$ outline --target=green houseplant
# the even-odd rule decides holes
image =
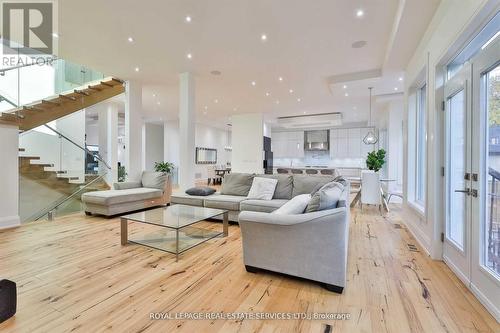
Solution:
[[[156,162],[154,166],[155,171],[157,172],[161,172],[169,174],[173,171],[174,167],[175,167],[173,163],[169,162]]]
[[[385,159],[386,151],[383,149],[378,149],[380,150],[369,152],[366,160],[366,164],[369,170],[374,170],[372,171],[378,172],[382,167],[385,163]]]
[[[124,166],[120,165],[118,167],[118,182],[125,182],[127,174]]]

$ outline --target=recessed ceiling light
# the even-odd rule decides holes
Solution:
[[[358,41],[354,42],[353,42],[351,46],[353,47],[351,48],[361,48],[365,46],[366,46],[367,42],[363,40]]]
[[[359,18],[364,16],[364,11],[362,9],[358,9],[356,12],[356,17],[357,17]]]
[[[343,89],[346,89],[348,87],[345,85],[343,85]]]
[[[261,36],[261,40],[264,41],[268,40],[267,39],[267,35],[266,34],[262,34]]]
[[[276,104],[279,104],[280,103],[279,100],[276,100]]]
[[[156,94],[154,92],[152,96],[155,97],[156,97]]]
[[[398,81],[399,79],[399,81],[403,81],[403,77],[399,77]]]
[[[237,111],[237,110],[236,106],[234,109],[233,107],[233,111]],[[229,118],[230,120],[230,117]]]
[[[265,93],[266,96],[270,96],[270,93],[268,92]]]
[[[139,70],[139,67],[136,67],[135,70],[137,72],[139,72],[140,68]]]
[[[217,98],[216,100],[215,98],[214,103],[218,103],[219,102]]]
[[[208,106],[204,106],[204,109],[207,110],[208,108]]]
[[[396,87],[393,89],[396,91],[399,89]]]
[[[59,38],[59,35],[58,34],[54,32],[53,34],[52,32],[52,36],[55,38]]]
[[[252,86],[255,86],[256,84],[255,80],[254,82],[253,80],[251,83]]]
[[[305,111],[303,111],[303,114],[307,114],[307,112]]]
[[[189,59],[192,59],[192,55],[193,54],[189,53],[185,56]]]
[[[293,93],[294,92],[293,89],[289,89],[289,93]]]
[[[278,78],[279,81],[283,81],[283,78],[281,77]]]
[[[185,19],[186,22],[189,23],[193,20],[192,19],[191,16],[186,16]]]
[[[347,97],[350,95],[347,93],[345,93],[344,96]]]
[[[128,39],[128,43],[129,41],[130,43],[134,42],[134,39],[132,37],[128,37],[127,41]]]
[[[158,105],[162,104],[158,101],[157,104]]]
[[[301,102],[301,98],[297,98],[297,102]]]
[[[357,107],[355,106],[353,106],[353,110],[357,110]]]
[[[204,111],[203,114],[206,115],[207,113],[207,111]]]

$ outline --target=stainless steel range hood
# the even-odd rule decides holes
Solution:
[[[329,151],[329,141],[330,136],[329,134],[329,130],[315,130],[311,131],[304,131],[304,150],[309,151]]]

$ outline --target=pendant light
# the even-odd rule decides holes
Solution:
[[[374,129],[370,129],[366,136],[364,137],[363,142],[368,145],[372,145],[377,143],[378,142],[378,138],[374,131]],[[373,87],[369,87],[369,94],[370,98],[369,103],[369,121],[368,125],[371,126],[371,109],[372,95],[372,91]]]

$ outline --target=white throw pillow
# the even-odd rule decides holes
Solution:
[[[294,197],[272,213],[277,214],[286,215],[295,214],[302,214],[306,208],[311,198],[311,194],[302,194]]]
[[[253,180],[252,185],[249,192],[247,196],[248,199],[271,200],[274,194],[275,189],[278,181],[277,179],[258,177],[254,177]]]

